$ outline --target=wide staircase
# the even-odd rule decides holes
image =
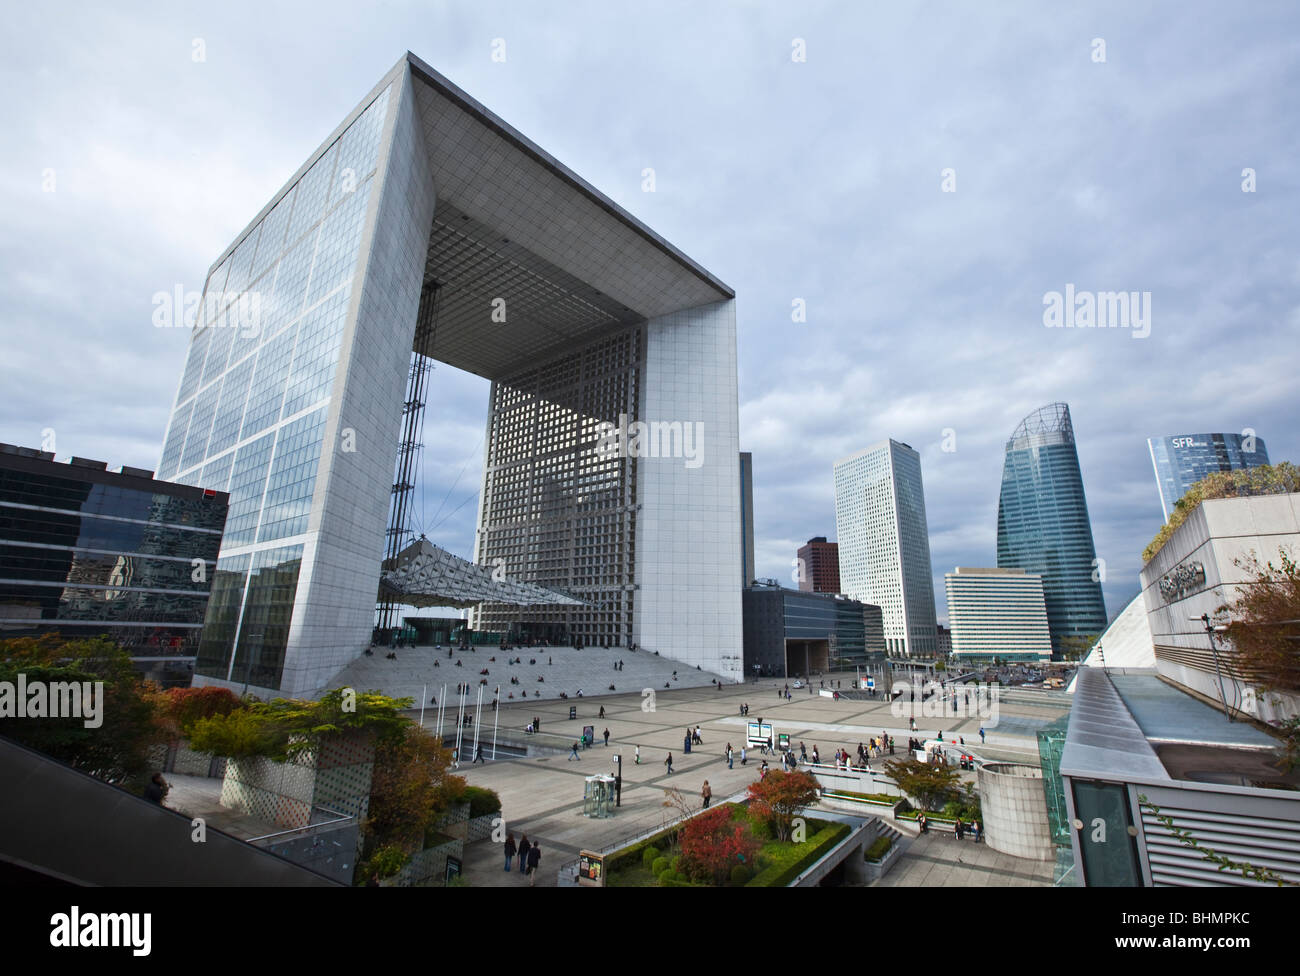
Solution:
[[[351,687],[362,691],[377,690],[394,697],[411,697],[416,704],[432,705],[435,698],[446,703],[459,700],[454,690],[460,682],[470,685],[468,699],[472,705],[481,686],[485,705],[499,685],[502,701],[557,701],[563,694],[574,700],[580,690],[585,698],[615,694],[639,693],[644,688],[659,690],[710,686],[718,676],[642,649],[553,647],[515,648],[503,652],[497,646],[481,645],[470,648],[421,646],[394,649],[376,645],[340,671],[327,688]]]

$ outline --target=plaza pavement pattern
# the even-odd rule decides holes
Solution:
[[[537,886],[555,886],[559,867],[585,848],[598,849],[659,828],[679,815],[665,804],[664,789],[678,788],[694,809],[699,807],[702,782],[709,780],[716,802],[743,791],[756,779],[762,756],[752,749],[744,767],[738,757],[747,721],[770,720],[776,734],[788,733],[797,750],[799,742],[829,758],[839,746],[850,750],[884,731],[898,739],[899,755],[909,735],[932,736],[939,730],[922,724],[936,719],[918,718],[918,732],[909,734],[907,718],[893,715],[886,701],[839,701],[791,688],[791,700],[776,697],[785,680],[765,679],[743,685],[657,690],[651,703],[638,692],[566,701],[547,700],[502,706],[500,726],[521,730],[533,716],[539,716],[545,740],[558,746],[554,754],[459,765],[471,784],[492,788],[501,796],[506,830],[541,843],[542,857]],[[1029,862],[999,854],[983,845],[956,841],[946,834],[920,837],[884,881],[891,886],[1015,884],[1051,882],[1052,862]],[[979,745],[979,717],[946,721],[943,730],[950,739],[963,736],[971,750],[982,757],[1038,762],[1033,734],[1000,733],[994,725],[982,750]],[[466,846],[463,873],[472,886],[527,885],[517,870],[506,873],[501,845],[489,840]],[[622,805],[613,818],[598,821],[581,815],[585,778],[595,773],[614,773],[613,755],[623,755]],[[1039,720],[1051,719],[1068,710],[1068,699],[1060,707],[1000,704],[1002,712]],[[595,725],[596,741],[577,761],[569,758],[567,744],[579,739],[583,725]],[[699,725],[704,743],[687,754],[682,749],[686,729]],[[722,755],[729,741],[738,755],[730,770]],[[675,758],[671,776],[663,762],[670,751]],[[740,704],[750,704],[748,720],[739,715]],[[578,719],[568,719],[569,705],[577,706]],[[611,731],[610,746],[602,744],[605,727]],[[641,765],[634,764],[635,747],[640,745]],[[596,718],[603,704],[607,718]]]

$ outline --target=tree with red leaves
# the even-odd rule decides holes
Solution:
[[[788,773],[773,773],[749,785],[750,809],[755,816],[766,820],[772,825],[778,840],[790,841],[793,820],[805,808],[817,802],[821,793],[818,782],[811,774],[798,770]]]
[[[733,807],[723,806],[702,812],[684,823],[682,833],[680,869],[693,880],[722,885],[730,879],[732,870],[738,866],[752,867],[754,856],[760,845],[750,832],[746,818],[732,819]]]

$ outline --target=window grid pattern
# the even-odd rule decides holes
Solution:
[[[391,89],[384,90],[347,128],[237,245],[206,285],[214,294],[221,290],[223,309],[238,301],[241,306],[213,327],[196,331],[160,469],[189,484],[220,480],[232,495],[222,552],[228,561],[241,547],[305,533],[322,449],[327,406],[334,380]],[[258,552],[242,564],[229,563],[213,614],[225,614],[209,639],[206,632],[198,672],[224,678],[229,667],[241,671],[241,660],[232,654],[236,623],[245,598],[266,618],[250,632],[247,610],[242,634],[265,632],[254,641],[253,683],[277,686],[303,547]],[[246,322],[245,309],[258,311],[256,320]]]
[[[626,645],[632,636],[635,576],[635,458],[601,455],[599,425],[639,416],[644,349],[644,329],[637,327],[598,341],[579,352],[493,385],[487,452],[485,489],[478,559],[482,565],[503,565],[508,577],[565,591],[589,603],[589,607],[542,609],[486,604],[476,612],[477,627],[492,632],[514,632],[520,635]]]
[[[280,428],[262,507],[262,519],[257,541],[264,542],[301,534],[307,530],[312,494],[328,410],[323,407]]]

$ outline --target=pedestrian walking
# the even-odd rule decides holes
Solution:
[[[732,747],[729,742],[726,749],[726,758],[729,769],[734,768],[734,764]]]
[[[526,874],[528,857],[531,847],[526,835],[522,835],[518,850],[519,862],[519,870],[521,874]]]
[[[745,766],[747,763],[747,750],[746,746],[742,745],[740,752],[742,766]]]
[[[605,747],[608,747],[610,736],[610,730],[607,728],[605,728],[603,734],[604,741]]]
[[[979,730],[979,734],[981,741],[982,746],[985,742],[985,738],[986,736],[985,729],[981,726]]]
[[[472,764],[479,763],[485,763],[485,760],[483,756],[483,748],[482,744],[478,744],[476,751],[476,754]]]
[[[703,784],[702,793],[701,793],[703,802],[702,809],[706,809],[709,807],[712,796],[712,791],[709,783],[706,779]]]
[[[639,765],[641,761],[640,749],[638,744],[635,748],[634,764]]]
[[[581,758],[578,751],[579,749],[579,744],[576,740],[571,747],[572,750],[570,756],[568,757],[568,761],[576,760],[581,761]]]
[[[528,855],[528,873],[530,886],[535,886],[535,882],[540,862],[540,844],[534,844]]]
[[[508,834],[505,844],[505,871],[510,872],[513,858],[517,852],[518,848],[512,832]]]
[[[665,763],[667,770],[667,774],[672,774],[673,771],[672,766],[673,762],[673,758],[671,752],[667,756]]]
[[[605,709],[603,705],[599,709],[598,719],[605,719]]]

